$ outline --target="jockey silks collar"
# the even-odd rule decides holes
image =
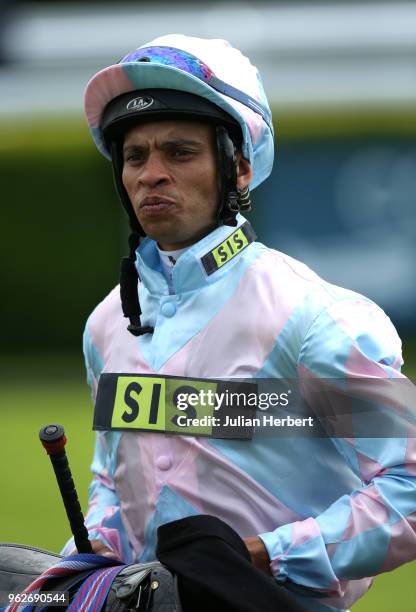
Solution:
[[[246,222],[232,233],[224,240],[203,256],[201,258],[201,262],[208,276],[215,272],[224,265],[230,261],[256,239],[256,235],[249,222]]]
[[[238,228],[231,232],[227,226],[220,225],[209,234],[187,249],[182,255],[172,270],[172,293],[184,291],[191,291],[207,283],[215,282],[223,271],[233,265],[237,258],[255,239],[255,234],[249,223],[239,214],[236,220]],[[155,241],[147,238],[138,246],[138,236],[136,241],[131,240],[130,249],[130,257],[123,258],[120,281],[120,290],[123,314],[130,319],[129,331],[138,336],[144,333],[153,333],[154,328],[149,324],[142,326],[140,317],[142,313],[139,301],[139,292],[137,288],[137,279],[153,294],[162,295],[166,292],[165,285],[161,280],[161,265],[159,253]],[[131,239],[136,235],[132,234]]]

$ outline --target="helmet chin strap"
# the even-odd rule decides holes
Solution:
[[[218,171],[220,180],[220,203],[218,211],[218,223],[235,227],[237,224],[236,216],[239,211],[237,185],[237,172],[235,150],[235,146],[226,128],[221,125],[216,125],[216,132],[217,156]]]
[[[152,326],[142,326],[140,321],[141,311],[138,294],[138,274],[135,262],[135,253],[140,243],[140,236],[137,232],[132,232],[129,237],[129,241],[130,253],[128,257],[123,257],[121,262],[120,277],[120,291],[121,303],[124,317],[129,318],[130,323],[126,329],[135,336],[143,335],[149,333],[153,333],[154,329]]]
[[[111,146],[115,185],[123,206],[128,214],[130,225],[132,231],[129,237],[129,256],[122,258],[120,273],[120,291],[121,303],[124,317],[129,318],[130,323],[126,329],[135,336],[153,333],[154,327],[141,324],[140,318],[142,314],[138,294],[138,283],[139,277],[135,262],[137,249],[140,243],[140,237],[145,234],[136,217],[126,191],[122,182],[122,170],[123,160],[120,145],[114,141]],[[240,210],[251,210],[248,186],[240,192],[237,187],[237,173],[236,148],[226,128],[221,125],[216,125],[216,132],[217,156],[220,181],[220,203],[218,211],[218,225],[222,224],[235,227],[237,223],[236,216]]]
[[[216,133],[218,168],[220,180],[220,205],[218,211],[218,223],[235,227],[237,224],[236,215],[241,211],[247,211],[251,210],[250,192],[248,186],[240,190],[237,186],[237,172],[236,147],[227,130],[223,125],[216,125]]]
[[[127,193],[122,182],[123,158],[121,144],[114,140],[111,144],[111,151],[114,181],[116,189],[122,204],[128,215],[131,232],[129,239],[129,255],[122,258],[119,277],[121,305],[124,317],[129,318],[130,323],[127,327],[128,331],[135,336],[138,336],[149,333],[153,333],[154,328],[150,326],[142,326],[140,318],[142,314],[138,294],[138,273],[135,263],[136,251],[140,243],[140,237],[145,235],[137,219]]]

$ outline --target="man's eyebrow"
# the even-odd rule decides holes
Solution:
[[[178,146],[201,146],[203,143],[199,140],[179,138],[172,138],[162,142],[158,148],[166,148]],[[148,148],[147,144],[135,143],[132,143],[123,145],[123,152],[130,150],[138,150],[142,151]]]
[[[146,148],[146,145],[142,144],[136,144],[132,143],[130,144],[124,144],[123,147],[123,152],[125,152],[128,150],[142,150]]]
[[[174,146],[195,145],[193,146],[198,145],[198,146],[202,144],[201,141],[197,140],[178,138],[173,138],[168,140],[167,140],[162,143],[162,147],[170,146]]]

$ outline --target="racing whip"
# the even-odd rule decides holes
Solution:
[[[84,523],[84,519],[75,486],[70,469],[65,449],[66,439],[64,429],[61,425],[55,424],[51,424],[42,428],[39,433],[39,437],[43,446],[50,458],[58,484],[74,539],[76,547],[79,553],[93,553],[87,530]]]

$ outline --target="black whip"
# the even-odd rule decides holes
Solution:
[[[39,433],[39,437],[50,458],[58,484],[77,549],[79,553],[93,553],[87,530],[84,523],[84,519],[76,490],[69,466],[67,456],[64,448],[67,440],[65,434],[64,429],[61,425],[51,424],[42,428]]]

